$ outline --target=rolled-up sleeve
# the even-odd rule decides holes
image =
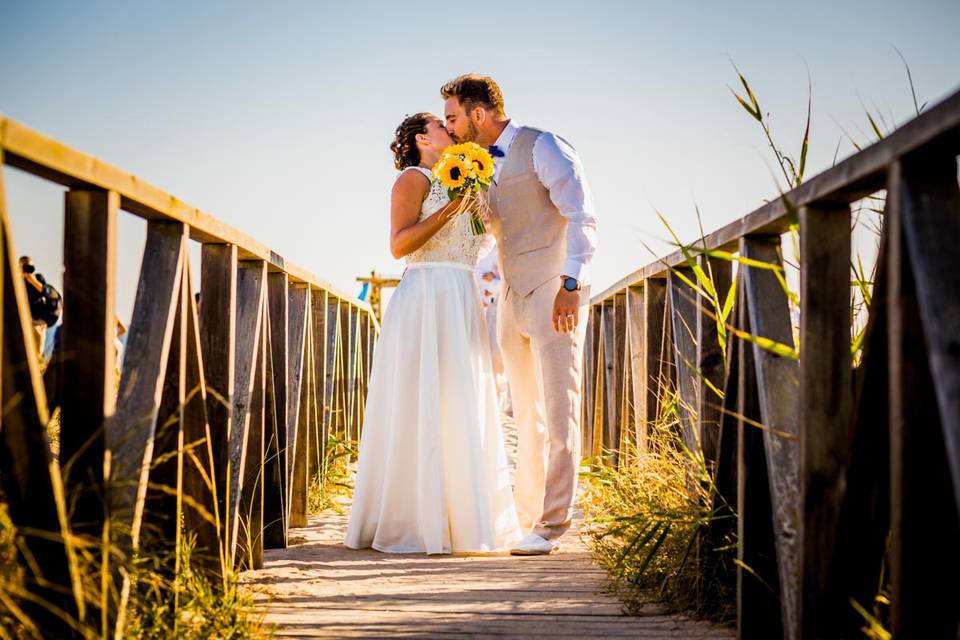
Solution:
[[[540,181],[547,189],[552,202],[567,220],[567,253],[562,273],[584,283],[590,282],[589,267],[596,250],[597,220],[589,187],[578,154],[569,143],[549,132],[544,132],[538,137],[533,150],[534,168]]]

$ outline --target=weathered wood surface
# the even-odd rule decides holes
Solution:
[[[923,322],[923,302],[931,302],[916,281],[917,272],[931,275],[928,269],[917,269],[917,263],[925,258],[908,238],[923,222],[906,220],[921,213],[923,204],[936,204],[940,198],[921,198],[912,190],[928,178],[922,173],[936,168],[896,164],[891,173],[893,205],[887,207],[889,294],[887,299],[890,444],[891,536],[889,558],[892,597],[891,622],[893,637],[948,637],[955,634],[960,618],[956,603],[956,589],[942,589],[938,580],[930,580],[930,572],[953,576],[960,568],[960,557],[957,547],[960,525],[951,481],[950,456],[943,428],[957,417],[949,414],[944,421],[937,409],[937,384],[943,382],[935,378],[933,366],[944,367],[946,337],[936,321],[948,318],[927,308],[927,323]],[[942,246],[936,241],[932,257],[943,259]],[[930,526],[931,505],[937,513],[935,526]],[[956,305],[956,299],[948,301],[948,308]],[[934,330],[933,335],[927,334],[927,326]],[[956,375],[955,367],[945,372]]]
[[[938,104],[929,107],[918,117],[904,124],[883,139],[810,179],[781,197],[770,201],[749,214],[705,236],[698,245],[708,250],[736,251],[740,237],[748,235],[780,235],[789,229],[789,212],[816,202],[852,202],[882,189],[886,186],[886,169],[896,159],[934,141],[946,140],[960,131],[960,92],[951,95]],[[655,276],[661,276],[671,268],[686,264],[686,257],[682,251],[677,251],[638,270],[592,296],[591,303],[595,304],[613,296],[617,292]]]
[[[427,556],[423,554],[386,554],[371,550],[353,550],[343,546],[348,517],[329,511],[319,516],[310,516],[307,528],[291,530],[289,548],[267,550],[263,570],[242,573],[242,584],[253,593],[278,638],[317,637],[487,637],[527,638],[548,637],[589,638],[619,637],[642,638],[733,638],[733,628],[677,615],[665,615],[661,608],[651,606],[642,616],[625,616],[620,602],[603,591],[607,573],[592,562],[581,532],[584,522],[578,515],[571,530],[563,537],[561,551],[546,557],[513,557],[506,554]],[[515,466],[516,432],[512,419],[504,415],[504,435],[512,474]]]
[[[849,462],[852,428],[852,395],[850,339],[850,283],[851,246],[849,205],[823,207],[806,207],[800,210],[800,272],[802,305],[800,331],[800,402],[802,519],[802,560],[803,592],[802,627],[805,635],[822,637],[828,625],[823,613],[827,604],[823,597],[828,595],[827,573],[831,558],[828,550],[833,549],[845,488],[845,471]]]
[[[74,189],[92,189],[113,191],[119,194],[121,209],[149,220],[169,220],[187,224],[191,239],[206,243],[229,243],[237,246],[239,260],[265,260],[273,270],[285,271],[293,281],[309,283],[313,288],[326,291],[360,309],[370,312],[369,306],[305,269],[289,261],[248,235],[133,175],[59,142],[8,118],[0,116],[0,136],[5,154],[5,163],[37,176]]]
[[[754,343],[752,347],[756,372],[758,395],[770,492],[773,504],[773,523],[780,580],[780,596],[785,638],[798,638],[800,605],[799,581],[800,573],[798,548],[800,543],[799,428],[798,404],[799,371],[798,362],[777,354]],[[750,266],[744,269],[744,287],[752,333],[790,348],[794,347],[787,295],[771,270]],[[770,265],[783,266],[778,251],[780,244],[780,236],[752,236],[741,239],[741,256]]]
[[[562,552],[546,557],[523,558],[507,556],[428,556],[420,554],[385,554],[371,550],[352,550],[342,546],[347,517],[328,513],[311,519],[308,528],[293,531],[288,549],[267,551],[264,570],[244,573],[243,582],[267,611],[266,622],[275,627],[276,638],[331,637],[481,637],[490,636],[520,638],[556,637],[577,638],[733,638],[733,631],[727,627],[676,615],[665,615],[655,607],[639,617],[625,615],[618,601],[602,591],[605,579],[604,570],[590,562],[589,553],[574,528],[564,538]]]

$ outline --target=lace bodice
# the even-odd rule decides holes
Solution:
[[[429,262],[451,262],[475,266],[480,256],[488,251],[493,241],[491,235],[477,236],[472,234],[469,214],[462,214],[449,221],[420,248],[406,256],[406,263]],[[418,222],[438,212],[450,201],[445,189],[438,181],[433,178],[429,170],[421,167],[409,167],[405,170],[418,169],[431,181],[430,190],[424,200]]]

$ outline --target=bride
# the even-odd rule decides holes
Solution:
[[[372,368],[359,453],[355,493],[345,544],[352,548],[368,548],[395,553],[487,552],[508,549],[522,538],[513,499],[498,410],[488,337],[474,270],[482,250],[488,248],[489,238],[472,235],[469,215],[454,215],[459,200],[451,202],[444,187],[431,178],[431,168],[452,141],[439,118],[426,112],[408,116],[398,127],[391,147],[399,174],[394,185],[391,202],[391,253],[406,260],[406,269],[386,311]]]

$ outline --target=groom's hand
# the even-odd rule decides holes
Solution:
[[[556,296],[553,307],[552,317],[554,329],[559,332],[565,333],[574,331],[578,325],[579,315],[580,291],[568,291],[561,287]]]

